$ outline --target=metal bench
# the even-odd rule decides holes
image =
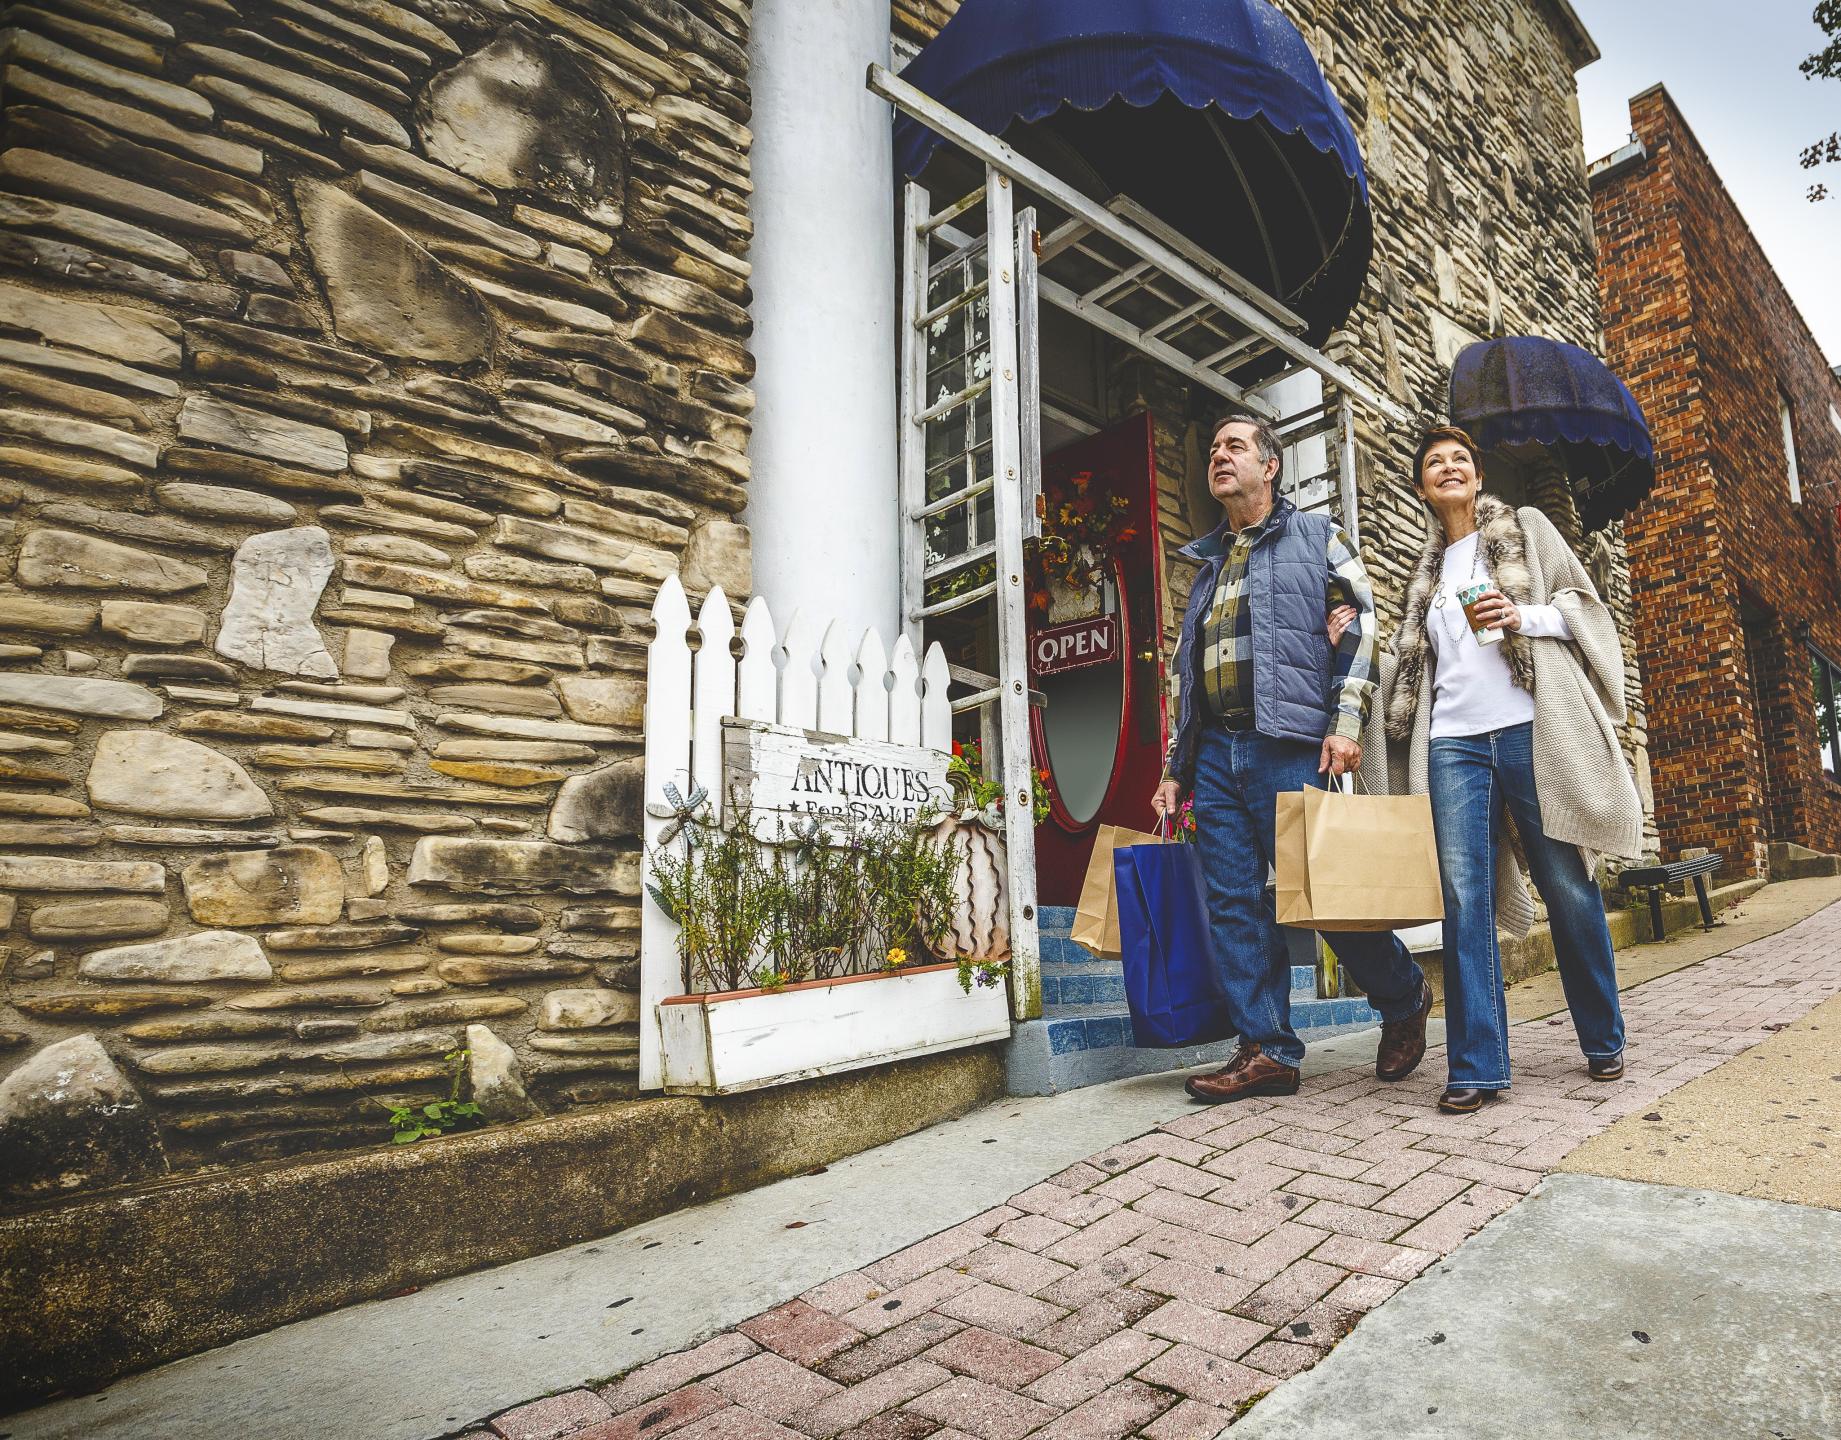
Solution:
[[[1647,890],[1652,926],[1652,940],[1664,939],[1662,900],[1665,889],[1676,882],[1691,879],[1700,910],[1702,930],[1711,930],[1715,923],[1707,888],[1707,877],[1721,869],[1723,856],[1716,852],[1701,857],[1623,870],[1618,879],[1625,892]]]

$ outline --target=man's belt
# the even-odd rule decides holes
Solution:
[[[1219,716],[1219,724],[1226,730],[1237,732],[1244,732],[1253,730],[1255,725],[1255,716],[1250,712],[1237,712],[1232,714]]]

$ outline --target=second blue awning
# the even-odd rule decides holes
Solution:
[[[1302,35],[1268,0],[968,0],[902,73],[902,78],[1076,185],[1124,193],[1305,318],[1314,344],[1345,319],[1361,292],[1373,248],[1367,184],[1355,133]],[[909,178],[922,178],[943,140],[922,124],[902,115],[895,132],[896,165]]]
[[[1532,443],[1561,451],[1585,530],[1596,530],[1627,513],[1648,495],[1654,483],[1653,447],[1642,409],[1626,385],[1599,359],[1577,346],[1541,337],[1511,336],[1469,345],[1455,358],[1451,379],[1450,412],[1453,423],[1465,429],[1483,451]]]

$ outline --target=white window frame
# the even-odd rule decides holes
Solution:
[[[1779,395],[1782,439],[1786,462],[1789,492],[1791,503],[1801,505],[1802,496],[1794,433],[1792,406],[1788,396],[1780,390]]]
[[[1818,730],[1816,738],[1822,772],[1830,781],[1841,782],[1841,734],[1836,734],[1833,729],[1837,702],[1841,700],[1841,668],[1822,651],[1812,645],[1807,649],[1812,662],[1812,678],[1815,688],[1814,703],[1825,706],[1830,717],[1831,735],[1825,744]]]

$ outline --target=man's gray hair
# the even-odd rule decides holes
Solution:
[[[1263,418],[1246,411],[1231,411],[1219,417],[1210,433],[1210,448],[1224,426],[1231,423],[1245,424],[1252,429],[1261,462],[1277,460],[1279,467],[1274,473],[1271,482],[1274,495],[1278,493],[1283,474],[1284,459],[1282,442],[1273,426]]]

